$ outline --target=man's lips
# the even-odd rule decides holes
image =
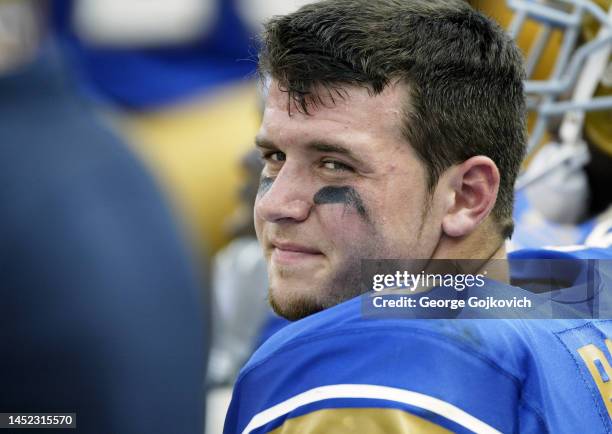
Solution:
[[[295,264],[300,262],[319,258],[323,256],[321,252],[314,248],[294,243],[282,242],[272,242],[272,260],[275,262],[285,264]]]

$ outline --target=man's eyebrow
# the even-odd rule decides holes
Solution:
[[[334,153],[341,154],[354,159],[358,159],[356,155],[352,151],[346,147],[338,144],[319,141],[315,141],[307,145],[307,148],[314,151],[323,152],[330,152]]]
[[[333,153],[341,155],[349,159],[355,164],[361,165],[365,168],[367,163],[365,159],[360,155],[352,150],[348,147],[341,144],[324,141],[317,140],[312,142],[307,145],[307,149],[316,152],[329,153]]]
[[[256,135],[255,140],[255,146],[258,148],[273,149],[277,149],[277,146],[272,141],[262,137]]]
[[[306,145],[306,149],[310,151],[326,153],[334,153],[346,156],[356,162],[360,162],[363,160],[347,147],[340,144],[318,140],[314,140]],[[273,141],[263,137],[255,137],[255,146],[260,149],[270,149],[277,150],[278,148]]]

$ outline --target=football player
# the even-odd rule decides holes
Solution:
[[[484,268],[507,256],[504,242],[511,234],[514,185],[526,148],[525,108],[522,59],[517,47],[502,29],[461,1],[336,0],[303,7],[298,12],[273,19],[266,25],[259,69],[268,79],[265,112],[256,143],[266,162],[255,207],[256,232],[268,261],[270,302],[279,314],[296,321],[269,339],[244,367],[236,383],[224,433],[303,433],[604,432],[611,431],[610,360],[612,325],[608,320],[562,319],[551,321],[450,319],[446,320],[365,319],[362,310],[361,260],[377,258],[478,260]],[[589,268],[589,262],[575,273],[570,289],[596,280],[604,290],[610,271],[601,264]],[[509,270],[502,270],[486,285],[485,292],[524,294],[526,290],[510,285]],[[610,257],[606,249],[545,254],[524,252],[520,259],[534,257]]]

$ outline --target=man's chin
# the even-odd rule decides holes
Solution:
[[[276,296],[274,290],[270,287],[269,294],[269,303],[276,314],[291,321],[295,321],[316,313],[325,309],[323,305],[315,300],[307,297],[293,296]]]

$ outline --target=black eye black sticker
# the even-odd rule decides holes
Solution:
[[[270,177],[261,177],[260,180],[259,187],[257,192],[257,196],[261,196],[267,192],[271,187],[274,181],[274,178]]]
[[[314,204],[343,204],[347,207],[353,207],[357,211],[359,215],[366,220],[369,220],[368,213],[358,192],[354,188],[347,186],[326,186],[321,189],[314,195]]]

